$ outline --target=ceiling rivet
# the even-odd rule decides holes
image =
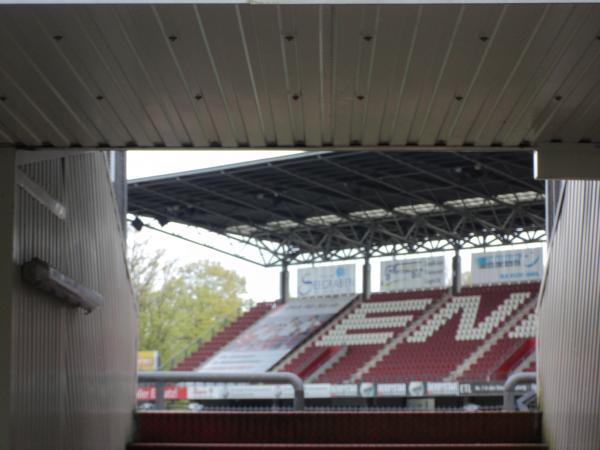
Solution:
[[[489,38],[487,37],[489,36],[482,35],[484,36],[480,36],[479,39],[483,42],[487,42]]]
[[[293,41],[295,37],[294,36],[294,35],[289,34],[291,35],[287,35],[286,34],[285,39],[289,42]]]
[[[0,101],[5,102],[7,99],[7,97],[3,95],[1,96],[0,97]]]
[[[293,96],[292,94],[292,99],[294,100],[298,100],[300,97],[300,95],[298,94],[294,94]]]
[[[96,99],[100,101],[104,99],[104,96],[102,95],[98,95],[97,94]]]
[[[557,95],[553,98],[557,101],[561,101],[562,100],[562,96],[558,95]]]
[[[363,100],[365,98],[364,95],[357,95],[356,99],[357,98],[359,100]]]
[[[369,35],[366,35],[362,38],[367,42],[368,42],[372,40],[373,36]]]
[[[201,100],[203,98],[202,94],[196,94],[194,98],[197,100]]]
[[[54,35],[53,38],[55,41],[59,41],[63,39],[63,35]]]
[[[455,96],[455,98],[457,101],[461,101],[463,100],[463,96],[459,95]]]
[[[178,37],[175,35],[171,35],[167,38],[172,42],[174,42],[178,40]]]

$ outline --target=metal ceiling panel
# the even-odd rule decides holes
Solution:
[[[101,5],[70,5],[0,6],[0,144],[33,147],[190,147],[194,148],[325,147],[450,147],[530,146],[543,142],[600,142],[600,4],[391,5],[232,5],[223,4]]]

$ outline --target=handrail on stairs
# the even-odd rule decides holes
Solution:
[[[143,372],[138,374],[138,382],[145,382],[156,383],[156,404],[158,409],[165,409],[164,390],[164,384],[170,382],[193,382],[256,383],[287,384],[292,385],[294,390],[294,410],[304,410],[304,384],[301,378],[294,373],[286,372],[244,373],[202,372],[179,371],[157,371],[153,372]]]
[[[508,411],[516,411],[515,392],[514,392],[516,385],[529,382],[537,382],[537,377],[536,373],[532,372],[518,372],[512,374],[506,381],[504,385],[503,396],[503,410]]]

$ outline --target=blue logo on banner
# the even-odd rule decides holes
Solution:
[[[530,268],[534,266],[539,262],[540,256],[538,255],[533,261],[529,262],[525,262],[525,267]],[[525,259],[528,259],[530,256],[531,258],[531,253],[526,253],[525,255]]]
[[[345,276],[345,272],[346,272],[345,268],[341,267],[338,267],[336,270],[336,277],[341,278]]]

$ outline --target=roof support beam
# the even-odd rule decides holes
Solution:
[[[401,152],[433,152],[437,153],[444,152],[453,153],[457,152],[476,153],[491,152],[489,153],[510,152],[531,152],[531,148],[520,146],[433,146],[399,145],[379,145],[366,147],[358,146],[328,146],[326,151],[333,151],[356,152],[368,150],[378,151]],[[39,151],[106,151],[108,147],[90,146],[81,147],[75,150],[69,147],[64,147],[32,146],[25,149],[36,152]],[[139,150],[146,151],[181,150],[181,147],[158,146],[154,147],[138,146],[124,147],[110,146],[110,150],[119,151]],[[186,146],[184,150],[203,150],[210,151],[221,150],[225,151],[232,150],[250,150],[254,151],[258,148],[245,145],[243,146],[230,146],[212,147]],[[277,147],[269,147],[269,150],[282,151],[290,151],[323,152],[323,146],[279,146]]]
[[[540,144],[534,154],[534,175],[536,179],[557,179],[600,180],[600,144],[557,144]]]
[[[512,182],[532,191],[538,191],[539,187],[520,178],[514,176],[510,173],[504,170],[499,169],[495,166],[486,162],[484,162],[479,159],[473,158],[473,156],[465,152],[457,152],[456,155],[463,159],[479,165],[489,171],[497,174],[504,177]],[[488,158],[497,164],[504,163],[494,158]]]

